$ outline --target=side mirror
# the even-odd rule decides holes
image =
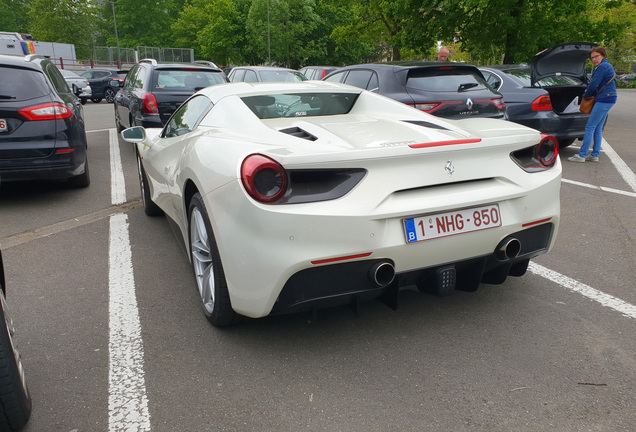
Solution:
[[[79,88],[76,84],[72,84],[72,90],[73,94],[79,97],[82,92],[81,88]]]
[[[138,126],[128,128],[122,131],[121,135],[124,140],[131,143],[141,143],[145,141],[147,137],[146,132],[144,127]]]
[[[120,82],[117,80],[111,80],[110,82],[110,86],[113,87],[120,87]]]

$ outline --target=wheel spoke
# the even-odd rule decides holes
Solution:
[[[191,244],[193,264],[197,285],[200,295],[201,300],[206,310],[211,313],[214,307],[214,269],[210,249],[208,234],[203,218],[198,208],[194,208],[191,217]]]

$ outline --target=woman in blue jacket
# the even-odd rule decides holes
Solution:
[[[614,69],[606,58],[606,50],[602,47],[594,47],[590,52],[590,58],[595,68],[592,80],[582,97],[596,96],[596,101],[588,120],[585,129],[583,143],[578,154],[568,158],[569,161],[578,162],[585,162],[587,161],[598,162],[601,148],[603,127],[609,111],[617,100],[615,73]],[[588,157],[588,152],[592,142],[594,144],[590,155]]]

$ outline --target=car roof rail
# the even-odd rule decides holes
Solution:
[[[192,62],[195,64],[203,64],[216,68],[218,68],[218,66],[214,63],[210,61],[204,60],[196,60]]]
[[[140,59],[139,63],[149,63],[154,66],[156,66],[158,64],[156,60],[151,58]]]

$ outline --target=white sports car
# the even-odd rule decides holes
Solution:
[[[561,167],[556,139],[515,123],[481,118],[451,121],[435,117],[379,95],[349,86],[323,82],[255,84],[237,83],[212,86],[197,92],[176,111],[163,129],[128,128],[121,133],[125,140],[136,144],[144,209],[148,215],[164,214],[175,224],[189,254],[206,317],[215,326],[229,325],[239,316],[255,317],[305,310],[379,297],[394,308],[401,288],[408,286],[445,296],[455,289],[473,291],[482,283],[503,283],[508,275],[523,276],[530,259],[549,250],[554,244],[559,223]]]

